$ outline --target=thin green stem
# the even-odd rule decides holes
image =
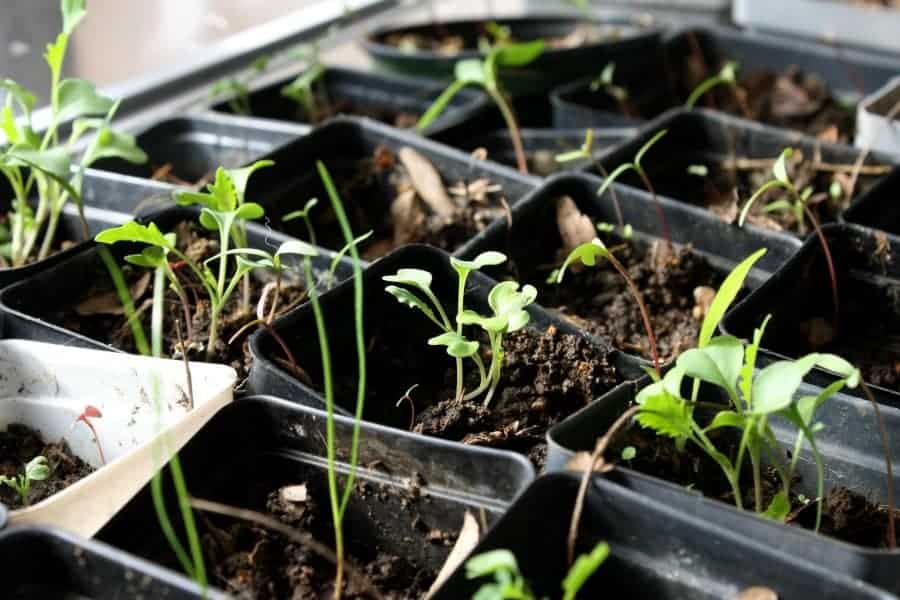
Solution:
[[[207,587],[207,581],[202,549],[190,503],[190,498],[184,478],[178,455],[174,453],[170,462],[170,469],[175,488],[182,517],[193,561],[194,569],[193,577],[203,590]]]
[[[159,469],[155,473],[151,482],[151,491],[155,512],[164,536],[174,553],[182,568],[189,577],[196,579],[196,573],[191,560],[183,546],[180,542],[169,517],[165,505],[162,488],[162,478],[163,470]]]
[[[509,131],[511,138],[519,172],[523,174],[528,174],[527,160],[522,141],[520,131],[514,113],[500,90],[488,87],[486,89],[493,100],[498,107]]]
[[[141,322],[137,316],[132,297],[121,270],[118,264],[107,247],[100,243],[97,247],[98,253],[109,273],[126,316],[138,352],[143,355],[151,355],[151,348],[147,341]]]
[[[161,266],[154,269],[153,294],[153,300],[151,316],[151,343],[153,356],[158,357],[162,357],[164,316],[164,295],[166,283],[166,266]]]
[[[459,318],[464,309],[464,304],[465,288],[468,272],[461,272],[458,278],[457,303],[457,319],[456,317],[457,326],[456,331],[458,335],[462,336],[463,326]],[[464,397],[463,364],[462,358],[456,358],[456,398],[460,399]]]

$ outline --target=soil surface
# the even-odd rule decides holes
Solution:
[[[129,352],[136,352],[132,335],[107,271],[101,267],[94,278],[95,285],[73,304],[66,306],[61,313],[49,315],[50,319],[68,329]],[[248,323],[256,319],[256,307],[266,283],[251,276],[249,280],[249,308],[243,308],[242,288],[239,284],[220,315],[218,340],[213,361],[232,365],[240,374],[245,374],[251,365],[247,339],[256,327],[251,327],[232,344],[227,341]],[[192,331],[181,330],[192,360],[205,360],[210,316],[210,305],[203,289],[186,267],[176,265],[175,269],[187,293]],[[218,253],[218,239],[216,234],[200,227],[197,223],[184,221],[175,227],[178,248],[198,263]],[[130,288],[136,309],[140,311],[145,332],[149,334],[153,291],[151,270],[125,264],[122,269]],[[175,324],[176,317],[184,325],[184,308],[174,291],[168,288],[165,297],[163,353],[176,358],[183,356]],[[277,314],[282,314],[306,298],[306,291],[299,283],[285,280],[282,284]]]
[[[651,431],[635,425],[620,436],[610,451],[609,456],[618,459],[623,448],[630,446],[636,449],[635,459],[620,462],[624,466],[699,491],[702,495],[734,505],[734,497],[722,471],[714,461],[689,442],[684,452],[678,452],[672,439],[657,436]],[[819,533],[844,541],[868,547],[883,548],[887,546],[888,511],[886,507],[873,502],[864,495],[843,487],[835,487],[826,493]],[[807,498],[791,491],[791,511],[786,519],[789,524],[810,529],[815,527],[816,505]],[[709,432],[709,437],[719,450],[730,456],[736,455],[738,440],[729,434],[734,430],[720,429]],[[781,483],[776,472],[771,467],[763,471],[762,488],[763,505],[767,506],[774,494],[781,490]],[[752,475],[748,467],[742,474],[741,484],[743,506],[751,508],[754,504]],[[894,511],[900,524],[900,511]]]
[[[406,129],[415,127],[420,115],[411,112],[392,109],[388,107],[357,103],[348,98],[330,98],[324,86],[317,86],[316,99],[316,114],[308,115],[298,106],[298,120],[315,124],[321,123],[330,118],[339,115],[353,115],[367,117],[399,128]]]
[[[398,424],[420,433],[480,445],[511,449],[526,454],[538,466],[542,465],[546,451],[545,433],[553,425],[591,402],[622,381],[613,364],[613,347],[593,345],[580,336],[563,333],[551,326],[545,329],[528,328],[507,335],[504,339],[505,354],[501,382],[489,406],[483,407],[484,395],[465,401],[455,399],[456,372],[453,360],[444,354],[445,360],[434,364],[431,373],[426,372],[421,360],[422,349],[413,343],[401,348],[387,345],[391,332],[378,333],[370,344],[370,377],[367,406],[395,407],[393,415]],[[477,370],[470,360],[463,363],[466,375],[465,389],[471,391],[478,386]],[[486,366],[490,363],[487,343],[482,343],[482,356]],[[352,395],[354,389],[349,388],[341,393]],[[403,397],[412,384],[419,384],[413,389]]]
[[[406,147],[395,153],[385,146],[379,146],[372,156],[356,162],[353,171],[336,178],[336,185],[346,208],[353,232],[373,232],[373,236],[362,246],[363,259],[374,260],[405,244],[424,243],[453,252],[496,219],[508,215],[508,203],[500,186],[485,178],[447,182],[424,156]],[[320,244],[337,249],[344,247],[343,238],[335,225],[330,207],[323,207],[317,218],[316,231]]]
[[[312,544],[301,544],[256,524],[217,517],[203,520],[206,530],[201,537],[218,585],[236,598],[257,600],[308,599],[327,599],[333,596],[335,570],[331,561],[313,551]],[[422,599],[437,574],[435,570],[417,563],[415,559],[398,555],[384,548],[379,542],[392,535],[410,536],[404,541],[420,548],[430,546],[442,554],[448,553],[458,534],[432,528],[419,516],[418,505],[429,500],[420,496],[415,489],[408,490],[360,482],[356,485],[345,523],[347,553],[350,563],[388,600]],[[270,516],[331,550],[335,546],[325,479],[320,477],[304,483],[277,488],[268,493],[264,511]],[[357,581],[349,581],[344,589],[344,598],[371,598]]]
[[[92,473],[94,468],[72,453],[66,442],[49,443],[45,442],[40,432],[21,424],[10,424],[4,432],[0,433],[0,475],[14,477],[23,473],[26,464],[39,455],[45,456],[51,474],[44,480],[32,482],[28,495],[28,504],[32,505],[45,499],[66,488]],[[0,490],[0,501],[12,510],[25,507],[17,491],[6,485],[1,485]]]

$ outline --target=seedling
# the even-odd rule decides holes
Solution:
[[[210,97],[214,99],[226,97],[229,109],[235,114],[248,116],[252,114],[252,108],[250,100],[250,84],[267,70],[270,58],[267,54],[257,58],[252,64],[244,79],[237,76],[223,78],[215,82],[210,91]]]
[[[83,411],[75,420],[73,424],[73,428],[79,422],[83,422],[90,430],[93,436],[94,442],[97,447],[101,461],[101,464],[105,465],[106,463],[99,436],[93,424],[89,419],[98,418],[102,418],[102,414],[100,410],[91,405],[86,405]]]
[[[499,383],[504,356],[503,345],[503,335],[525,328],[531,318],[525,308],[536,300],[537,290],[531,285],[520,286],[517,282],[507,281],[496,284],[489,293],[488,302],[493,312],[488,316],[483,316],[464,307],[466,281],[470,273],[485,267],[499,265],[506,261],[506,256],[499,252],[489,251],[481,254],[470,262],[451,257],[451,264],[458,275],[457,312],[454,327],[440,301],[431,290],[432,276],[428,271],[417,269],[399,269],[396,274],[382,277],[385,282],[399,285],[387,285],[385,291],[395,297],[400,303],[420,311],[444,332],[428,340],[429,345],[446,347],[447,353],[456,360],[456,397],[465,400],[472,400],[487,391],[483,403],[485,407],[489,405]],[[487,371],[480,355],[480,343],[467,338],[463,333],[463,325],[477,325],[487,334],[491,353],[491,363]],[[476,389],[465,395],[463,387],[463,358],[470,358],[479,369],[480,382]]]
[[[5,476],[0,476],[0,483],[9,486],[17,492],[23,505],[27,506],[30,504],[28,496],[32,482],[44,480],[50,475],[50,468],[45,457],[39,454],[26,464],[23,474],[11,477]]]
[[[609,62],[601,72],[599,76],[590,83],[589,89],[593,92],[601,91],[612,97],[616,102],[620,111],[624,116],[634,118],[638,117],[631,105],[628,91],[623,87],[614,83],[614,76],[616,66],[614,62]]]
[[[466,561],[466,579],[478,579],[492,575],[493,583],[484,583],[472,598],[476,600],[540,600],[534,594],[525,578],[521,573],[515,557],[509,550],[501,549],[485,552],[472,557]],[[562,593],[562,600],[575,600],[577,595],[584,585],[609,556],[610,548],[606,542],[599,542],[593,550],[578,557],[561,583]]]
[[[783,210],[789,210],[795,217],[801,234],[805,231],[804,214],[811,224],[821,245],[829,273],[833,304],[833,326],[837,330],[839,318],[839,302],[838,283],[834,263],[828,242],[822,231],[820,223],[815,213],[810,207],[810,202],[812,195],[812,188],[807,188],[802,191],[798,190],[789,177],[786,162],[793,154],[794,150],[786,147],[775,161],[772,168],[773,179],[766,182],[747,200],[740,213],[738,221],[739,226],[743,226],[753,204],[771,190],[781,189],[787,192],[789,199],[779,198],[766,205],[764,210],[768,212]]]
[[[491,48],[484,59],[467,59],[457,62],[455,66],[455,80],[440,95],[422,116],[417,124],[417,130],[422,131],[437,119],[445,110],[454,96],[467,86],[476,86],[481,88],[489,95],[500,111],[511,136],[519,171],[527,175],[527,161],[515,115],[498,78],[498,69],[523,67],[528,65],[538,58],[544,50],[545,44],[543,40],[536,40],[531,42],[515,44],[504,44]]]
[[[860,381],[859,371],[837,355],[815,353],[793,360],[778,361],[756,371],[756,357],[769,316],[755,332],[751,343],[747,343],[729,335],[712,336],[721,318],[735,297],[752,265],[765,251],[760,250],[743,261],[724,281],[703,323],[697,347],[681,354],[670,371],[640,392],[637,397],[639,411],[635,420],[642,426],[674,440],[680,449],[688,442],[699,448],[719,465],[731,488],[736,507],[743,508],[739,477],[748,457],[753,478],[754,510],[776,520],[784,520],[790,509],[790,491],[800,453],[805,442],[809,443],[816,465],[818,490],[816,530],[820,524],[824,488],[824,468],[814,435],[824,427],[815,421],[815,411],[826,401],[845,386],[855,387]],[[782,488],[765,508],[762,501],[761,457],[764,449],[774,458],[782,454],[768,420],[776,416],[786,419],[798,429],[788,464],[774,459],[773,465],[782,483]],[[695,418],[696,396],[701,382],[714,386],[728,397],[727,405],[704,403],[704,407],[721,407],[707,425],[701,426]],[[808,371],[818,365],[841,375],[841,379],[828,386],[818,395],[793,399]],[[726,426],[740,431],[740,442],[735,455],[719,450],[708,434]],[[682,398],[682,385],[686,377],[694,381],[691,401]]]
[[[606,177],[598,190],[598,195],[602,196],[605,191],[610,188],[617,178],[629,171],[634,171],[641,179],[647,190],[651,195],[655,204],[662,234],[667,244],[671,246],[671,238],[668,226],[660,203],[655,190],[642,164],[642,159],[651,148],[662,138],[667,134],[667,130],[661,130],[648,140],[636,153],[633,161],[619,165]]]
[[[0,154],[0,171],[7,179],[13,191],[12,210],[8,213],[9,233],[0,246],[0,253],[15,266],[21,266],[32,257],[37,247],[37,260],[47,258],[52,249],[63,208],[72,199],[79,209],[85,237],[89,237],[80,194],[85,169],[99,159],[115,157],[138,163],[146,162],[147,157],[136,145],[133,136],[111,130],[110,123],[118,105],[111,99],[99,94],[92,83],[79,79],[62,79],[61,75],[70,35],[86,14],[84,0],[61,0],[63,29],[54,42],[48,45],[44,56],[51,73],[49,123],[41,136],[34,130],[32,111],[37,100],[36,95],[12,80],[0,80],[0,88],[6,92],[6,99],[0,114],[0,126],[8,144]],[[95,132],[94,138],[73,166],[73,146],[88,132]],[[59,127],[69,121],[72,125],[68,139],[61,142]],[[36,209],[32,209],[29,198],[36,189],[38,199]]]
[[[598,257],[608,260],[615,270],[624,280],[631,294],[639,308],[644,327],[648,337],[654,368],[657,376],[661,376],[661,361],[658,353],[656,337],[653,330],[648,310],[640,292],[625,268],[615,256],[604,244],[601,240],[596,238],[591,242],[582,244],[571,251],[558,271],[556,279],[557,284],[561,283],[568,267],[577,260],[586,266],[596,266]]]
[[[329,113],[327,106],[320,107],[317,97],[313,88],[316,83],[321,81],[326,72],[326,67],[320,62],[316,62],[302,74],[281,89],[281,95],[297,102],[303,109],[307,120],[311,123],[316,123]]]
[[[691,92],[685,104],[688,109],[692,109],[701,98],[708,92],[718,86],[727,86],[736,92],[737,80],[736,74],[739,66],[736,61],[728,61],[722,67],[719,72],[703,81]]]

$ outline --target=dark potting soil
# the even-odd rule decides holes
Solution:
[[[684,452],[678,452],[673,441],[635,424],[620,436],[609,452],[609,457],[632,469],[693,489],[708,497],[734,505],[734,496],[722,471],[710,457],[689,443]],[[887,547],[888,512],[886,507],[873,502],[863,494],[843,487],[835,487],[826,493],[819,533],[844,541],[868,547],[880,548]],[[816,503],[792,491],[791,496],[791,511],[786,520],[789,524],[813,530],[815,526]],[[729,456],[735,456],[739,441],[726,428],[708,432],[708,436],[718,449]],[[782,489],[781,482],[775,470],[770,467],[763,470],[762,485],[763,508],[767,506],[774,495]],[[742,502],[745,508],[752,510],[754,505],[754,495],[751,472],[748,466],[741,475]],[[629,461],[620,460],[622,450],[629,445],[636,450],[635,457]],[[900,511],[894,511],[900,523]]]
[[[707,155],[688,151],[673,154],[673,160],[647,165],[648,176],[658,194],[678,199],[707,209],[727,223],[736,223],[743,206],[763,184],[773,179],[772,168],[775,158],[757,159],[738,158],[731,162],[721,155]],[[811,188],[811,194],[806,202],[821,223],[835,222],[838,213],[846,208],[875,182],[876,175],[861,175],[852,190],[852,198],[848,198],[853,165],[840,165],[836,173],[832,165],[824,165],[814,156],[807,156],[796,150],[788,161],[788,174],[796,189],[802,193],[807,188]],[[747,217],[747,222],[773,230],[783,230],[802,236],[810,234],[814,229],[805,213],[802,220],[798,220],[793,210],[784,206],[766,206],[781,199],[793,202],[793,197],[779,187],[765,193],[755,201]],[[629,174],[622,180],[635,188],[645,189],[642,180]],[[874,166],[870,172],[880,173],[881,166]]]
[[[96,273],[93,286],[76,302],[44,317],[66,328],[128,352],[136,351],[131,331],[106,269],[101,264]],[[184,308],[176,293],[168,288],[165,297],[163,354],[179,358],[182,354],[175,322],[179,320],[182,327],[182,336],[188,346],[189,356],[192,360],[206,360],[210,314],[210,305],[203,289],[185,265],[175,268],[187,293],[191,318],[191,332],[184,330]],[[256,329],[251,327],[230,345],[228,340],[256,317],[256,307],[266,283],[251,276],[248,309],[242,306],[242,284],[238,285],[219,317],[219,335],[212,361],[232,365],[241,375],[249,371],[250,359],[247,338]],[[199,263],[219,252],[217,235],[200,227],[197,223],[184,221],[175,227],[178,249]],[[153,291],[151,270],[124,264],[122,269],[130,288],[136,309],[140,312],[145,332],[149,332]],[[306,290],[298,283],[286,279],[282,282],[278,314],[285,312],[306,298]],[[266,311],[271,308],[271,296]]]
[[[432,528],[418,510],[431,499],[421,495],[415,486],[407,490],[358,481],[350,501],[344,527],[347,559],[387,600],[409,600],[422,598],[437,575],[435,570],[418,562],[416,555],[437,554],[444,560],[459,533]],[[312,544],[301,544],[269,529],[252,523],[217,517],[203,520],[205,530],[201,538],[218,584],[236,598],[259,600],[304,599],[326,599],[333,597],[335,572],[334,563],[313,550]],[[325,477],[318,477],[300,484],[271,489],[266,498],[264,512],[330,550],[334,548],[334,536]],[[398,540],[388,540],[386,545],[416,546],[416,552],[403,557],[372,541],[367,532],[376,532],[377,539],[396,535]],[[370,598],[365,586],[358,583],[345,572],[344,598]]]
[[[526,454],[538,466],[543,464],[546,451],[545,433],[551,426],[585,406],[622,381],[612,362],[612,346],[595,346],[579,336],[563,333],[551,326],[543,330],[528,328],[507,335],[504,339],[505,354],[501,382],[489,406],[483,406],[484,395],[468,401],[455,399],[456,372],[453,359],[445,355],[446,360],[434,366],[436,372],[423,372],[420,359],[414,356],[422,351],[411,343],[402,348],[387,345],[391,332],[377,333],[369,347],[370,372],[367,406],[396,407],[396,421],[417,432],[466,443],[511,449]],[[464,367],[466,374],[465,389],[471,391],[478,386],[477,370],[471,361],[465,361]],[[482,354],[486,367],[490,362],[487,343],[482,343]],[[406,393],[414,383],[415,388]]]
[[[28,504],[32,505],[45,499],[70,486],[93,472],[94,468],[72,453],[68,445],[64,440],[51,443],[45,442],[40,432],[21,424],[9,424],[5,432],[0,432],[0,476],[15,477],[22,474],[27,463],[39,455],[45,456],[51,473],[45,480],[32,481],[28,495]],[[0,501],[12,510],[25,507],[17,491],[6,485],[1,485],[0,490]]]
[[[297,121],[319,124],[332,117],[339,115],[355,115],[369,118],[403,129],[415,127],[420,115],[411,112],[394,110],[388,107],[362,104],[355,102],[348,98],[330,97],[324,86],[316,86],[315,114],[311,116],[306,114],[302,107],[298,104],[296,117]]]
[[[499,217],[509,214],[502,187],[485,178],[465,181],[443,182],[436,186],[432,184],[441,180],[433,166],[421,154],[415,153],[421,161],[417,161],[414,174],[408,164],[386,146],[379,146],[371,157],[357,161],[350,172],[345,168],[335,180],[354,232],[373,231],[373,235],[363,246],[363,258],[374,260],[407,243],[424,243],[452,252]],[[332,248],[344,247],[344,240],[334,222],[334,215],[329,207],[322,207],[316,218],[316,233],[321,245]],[[440,196],[449,200],[452,211],[449,217],[441,216],[426,199]],[[427,171],[435,177],[418,176]],[[413,151],[408,147],[399,152]]]

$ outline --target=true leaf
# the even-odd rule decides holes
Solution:
[[[465,358],[474,355],[477,351],[479,347],[479,343],[475,341],[471,341],[456,332],[446,332],[442,334],[428,339],[428,344],[432,346],[445,346],[449,356],[456,358]]]
[[[5,157],[13,163],[22,166],[34,167],[58,180],[68,181],[70,176],[71,156],[65,148],[57,147],[44,150],[37,150],[17,145],[8,150]]]
[[[151,246],[142,250],[141,254],[136,254],[126,255],[124,258],[126,262],[139,266],[152,269],[157,268],[167,261],[168,249],[157,246]]]
[[[766,367],[759,372],[753,382],[752,389],[750,411],[755,414],[762,415],[774,413],[791,404],[794,394],[801,384],[804,377],[815,365],[819,358],[818,354],[810,354],[796,360],[788,360],[778,361]]]
[[[58,109],[57,118],[59,122],[64,122],[78,117],[96,115],[105,115],[115,105],[113,100],[98,93],[94,85],[86,80],[78,79],[65,79],[60,84],[58,90]]]
[[[736,297],[743,285],[747,275],[757,260],[766,253],[766,248],[761,248],[746,258],[733,269],[722,283],[708,309],[700,330],[697,345],[701,348],[707,345],[712,338],[721,320]]]
[[[705,429],[707,432],[724,427],[732,427],[740,429],[743,429],[745,425],[745,420],[743,416],[736,412],[731,410],[725,410],[719,412]]]
[[[61,9],[63,21],[63,33],[70,34],[87,13],[85,6],[85,0],[61,0]]]
[[[741,379],[740,388],[744,398],[750,399],[752,392],[753,374],[755,369],[757,353],[764,333],[767,325],[771,318],[771,315],[767,315],[760,326],[754,330],[754,336],[752,341],[745,349],[745,354],[744,365],[741,371]]]
[[[10,79],[4,79],[0,81],[0,89],[4,89],[9,95],[18,105],[26,119],[29,119],[37,99],[34,94],[16,82]]]
[[[718,336],[703,348],[690,349],[679,356],[676,363],[684,369],[687,376],[714,384],[728,391],[733,398],[736,394],[735,388],[741,369],[744,357],[744,350],[742,342],[733,336]]]
[[[587,580],[591,577],[607,558],[610,552],[610,548],[608,544],[604,542],[599,542],[589,554],[583,554],[578,557],[572,565],[562,583],[562,587],[564,592],[563,600],[575,600],[576,596]]]
[[[134,136],[107,128],[102,128],[98,134],[97,142],[93,150],[91,163],[102,158],[120,158],[129,162],[139,164],[146,163],[148,159],[147,155],[137,144]]]
[[[691,434],[691,417],[686,404],[682,399],[674,397],[666,392],[646,396],[635,419],[643,427],[652,429],[659,435],[675,438],[684,438]]]
[[[39,454],[26,464],[25,471],[26,478],[30,480],[37,481],[45,480],[50,475],[50,469],[46,458]]]
[[[459,324],[464,325],[474,325],[479,326],[489,332],[494,333],[503,333],[507,328],[510,320],[505,316],[499,316],[485,317],[471,310],[465,310],[457,315],[456,319]]]
[[[273,160],[261,160],[254,162],[251,166],[235,169],[229,169],[227,172],[230,178],[237,197],[238,204],[243,203],[248,182],[251,176],[257,171],[263,168],[269,167],[275,164]],[[316,200],[312,199],[314,206]],[[310,206],[308,201],[307,206]]]
[[[153,222],[145,225],[132,221],[121,225],[107,229],[99,233],[95,238],[97,242],[108,244],[112,244],[118,242],[134,242],[143,243],[171,250],[174,246],[171,239],[164,235]]]
[[[499,571],[506,571],[514,573],[518,573],[518,565],[514,555],[508,550],[500,549],[482,553],[471,558],[466,563],[466,577],[469,579],[474,579],[493,574]]]
[[[519,283],[512,281],[505,281],[494,286],[489,294],[488,301],[496,316],[504,318],[507,322],[505,329],[509,332],[517,331],[529,323],[529,314],[523,309],[536,300],[537,291],[532,285],[526,285],[519,291]]]

